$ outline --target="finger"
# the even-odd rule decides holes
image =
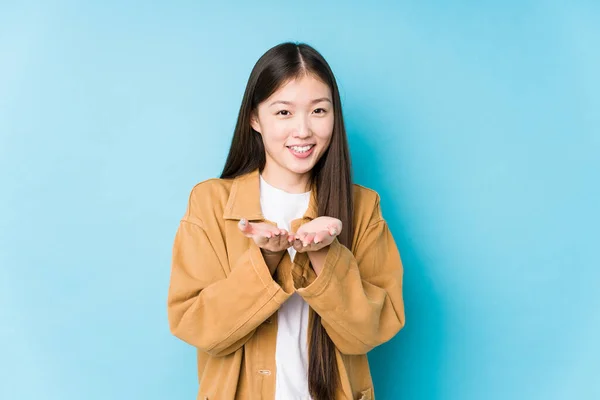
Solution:
[[[260,226],[258,227],[253,227],[252,232],[251,232],[254,237],[270,239],[273,235],[270,231],[264,229],[264,228]]]
[[[299,239],[294,241],[293,246],[296,251],[300,253],[304,252],[304,248],[302,243]]]
[[[304,248],[304,251],[308,251],[312,252],[314,251],[318,251],[324,248],[325,247],[327,242],[322,242],[318,243],[313,243],[308,246]]]
[[[271,240],[274,246],[278,248],[278,249],[282,247],[281,246],[282,240],[279,231],[274,233],[272,238]]]
[[[239,230],[246,234],[250,234],[252,231],[252,227],[248,220],[244,218],[243,218],[239,221],[238,226]]]
[[[306,239],[308,235],[307,233],[303,233],[302,235],[301,233],[299,240],[301,245],[304,247],[306,243]]]
[[[279,243],[281,248],[286,249],[290,247],[290,242],[289,242],[287,233],[285,234],[280,235],[279,239]]]
[[[305,248],[307,246],[311,244],[312,244],[313,241],[315,236],[315,233],[311,233],[307,235],[306,236],[303,240],[303,244]]]
[[[288,232],[284,229],[281,229],[280,232],[280,244],[283,246],[287,244],[288,246],[289,244],[289,239],[288,241],[289,236]]]
[[[270,239],[265,237],[266,236],[254,236],[253,238],[257,245],[258,245],[261,247],[267,246],[268,244]]]
[[[306,238],[307,233],[305,232],[301,232],[303,233],[297,233],[295,236],[295,238],[299,240],[303,240],[304,238],[305,236]]]
[[[287,239],[289,243],[292,243],[294,239],[294,234],[291,232],[287,232],[286,236],[286,240]]]
[[[300,239],[295,239],[293,242],[293,246],[296,251],[300,251],[303,247],[303,245]]]
[[[336,226],[335,225],[331,225],[328,227],[329,233],[332,236],[337,236],[338,234],[338,230]]]
[[[321,231],[317,233],[314,238],[314,243],[317,244],[321,243],[325,238],[328,235],[330,235],[329,231]]]

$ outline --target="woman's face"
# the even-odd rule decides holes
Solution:
[[[334,117],[331,91],[327,85],[312,75],[305,75],[285,84],[259,105],[251,120],[251,125],[253,129],[261,134],[266,152],[266,164],[265,168],[282,175],[296,174],[303,175],[309,173],[327,149],[330,143],[333,131]]]

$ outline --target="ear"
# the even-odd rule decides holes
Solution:
[[[260,125],[258,119],[258,112],[259,111],[255,110],[251,112],[250,123],[251,126],[256,132],[261,133]]]

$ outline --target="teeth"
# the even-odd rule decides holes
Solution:
[[[296,152],[303,153],[309,150],[313,146],[309,145],[307,146],[300,147],[296,146],[291,146],[291,150],[292,149]]]

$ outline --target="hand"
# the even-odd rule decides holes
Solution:
[[[238,227],[245,236],[253,239],[257,246],[263,250],[263,253],[272,254],[283,253],[286,249],[290,247],[293,240],[293,235],[291,235],[284,229],[279,229],[278,227],[265,223],[251,223],[245,219],[241,219],[238,225]]]
[[[311,252],[320,250],[330,245],[333,241],[342,231],[342,223],[339,219],[323,216],[325,217],[319,217],[301,226],[298,230],[294,237],[293,247],[298,252]]]

